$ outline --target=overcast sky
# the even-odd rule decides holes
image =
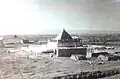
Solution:
[[[72,32],[77,33],[89,32],[102,30],[103,31],[115,31],[119,32],[120,30],[120,0],[0,0],[0,25],[1,29],[0,30],[0,34],[32,34],[53,33],[57,33],[63,28]]]

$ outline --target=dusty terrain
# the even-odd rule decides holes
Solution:
[[[25,45],[13,44],[8,44],[10,42],[15,42],[10,40],[9,42],[8,41],[9,39],[6,38],[7,40],[3,42],[6,42],[6,47],[0,48],[0,79],[39,79],[44,78],[48,79],[52,77],[64,75],[80,73],[81,72],[94,71],[101,70],[101,71],[114,69],[115,68],[120,68],[120,61],[105,61],[104,60],[105,64],[99,65],[97,63],[97,59],[95,62],[94,60],[92,61],[86,60],[85,62],[84,60],[76,61],[69,58],[49,58],[49,55],[42,54],[38,54],[34,53],[30,54],[31,53],[23,51],[19,48],[22,46],[26,46]],[[120,76],[119,75],[115,75],[117,76],[113,76],[104,78],[102,79],[119,79]],[[15,50],[11,52],[8,51],[11,50]],[[117,50],[119,50],[119,48],[114,49]],[[91,62],[92,62],[92,64],[88,63]]]
[[[49,58],[49,55],[41,54],[38,55],[40,56],[34,57],[36,56],[32,57],[30,55],[26,55],[29,53],[21,50],[19,49],[21,48],[17,48],[17,51],[13,52],[7,52],[12,49],[12,50],[15,48],[1,48],[0,52],[0,79],[36,79],[47,78],[45,79],[51,78],[57,76],[65,75],[70,74],[74,74],[82,72],[93,71],[100,70],[102,71],[116,68],[120,68],[120,61],[105,61],[105,64],[101,65],[95,64],[97,63],[97,59],[95,62],[91,62],[94,64],[87,63],[89,62],[89,60],[83,61],[85,60],[77,61],[73,60],[69,58]],[[33,53],[32,55],[34,55]]]
[[[120,74],[116,75],[103,78],[100,79],[120,79]]]

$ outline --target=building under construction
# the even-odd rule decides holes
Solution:
[[[81,39],[77,37],[73,37],[67,32],[66,31],[64,28],[61,33],[55,38],[53,40],[49,40],[48,44],[47,45],[48,49],[49,47],[54,50],[54,55],[58,57],[70,57],[72,55],[77,54],[82,55],[86,55],[86,53],[87,49],[82,46],[82,39]]]

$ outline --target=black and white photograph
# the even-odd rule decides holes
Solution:
[[[120,0],[0,0],[0,79],[120,79]]]

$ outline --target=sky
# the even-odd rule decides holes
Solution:
[[[119,32],[120,30],[120,0],[68,0],[70,1],[66,0],[0,0],[0,25],[1,29],[0,30],[0,34],[55,34],[60,32],[60,30],[64,28],[72,33],[90,33],[94,31],[99,31],[112,32],[110,31]]]

